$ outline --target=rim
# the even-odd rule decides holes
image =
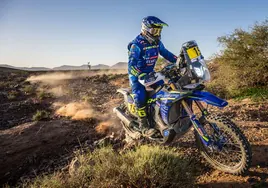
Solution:
[[[242,143],[234,132],[222,122],[217,122],[217,123],[210,120],[206,120],[208,121],[206,125],[204,127],[209,135],[213,137],[216,140],[218,140],[221,134],[226,140],[224,144],[223,142],[222,149],[221,151],[214,149],[205,147],[205,151],[207,155],[217,166],[231,170],[234,170],[241,166],[245,156],[244,155],[244,149]],[[220,135],[214,134],[214,129],[208,124],[214,123],[218,126]]]

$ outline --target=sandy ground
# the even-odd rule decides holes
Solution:
[[[0,155],[0,184],[8,183],[14,185],[26,179],[30,179],[43,173],[48,174],[56,170],[62,170],[69,164],[74,154],[79,148],[86,147],[94,149],[94,143],[108,134],[119,134],[121,126],[111,112],[112,108],[119,104],[121,100],[115,92],[117,88],[124,87],[128,87],[128,80],[126,74],[93,75],[83,72],[83,74],[79,73],[66,73],[58,75],[46,75],[42,77],[30,77],[35,75],[31,74],[9,73],[1,74],[1,80],[6,82],[0,85],[0,146],[1,150]],[[245,134],[252,145],[253,157],[252,166],[248,174],[244,176],[235,176],[218,171],[209,167],[204,160],[200,157],[194,144],[192,133],[186,135],[178,141],[178,147],[183,148],[184,152],[195,156],[201,167],[200,172],[196,178],[196,187],[268,187],[268,103],[255,103],[249,100],[245,100],[241,102],[229,101],[229,106],[220,112],[234,119],[234,120]],[[45,110],[50,113],[49,117],[37,122],[31,119],[37,110]],[[51,93],[45,97],[40,96],[40,92]],[[31,92],[24,88],[27,87],[33,87]],[[212,112],[215,111],[219,112],[219,109],[211,109]]]

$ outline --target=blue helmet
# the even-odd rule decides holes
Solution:
[[[142,24],[141,32],[143,35],[150,43],[157,42],[161,39],[161,33],[163,26],[167,26],[169,25],[162,21],[158,18],[154,16],[148,16],[144,18],[143,17]]]

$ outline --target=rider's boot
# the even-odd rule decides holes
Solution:
[[[137,108],[138,120],[139,125],[139,129],[140,129],[142,134],[145,136],[152,136],[155,132],[156,130],[152,128],[151,129],[148,123],[146,109],[146,107],[141,107],[143,108]]]

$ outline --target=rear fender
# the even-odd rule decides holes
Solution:
[[[117,93],[122,93],[120,94],[126,95],[130,94],[129,89],[125,88],[121,88],[116,90]]]
[[[187,97],[193,100],[202,101],[208,104],[219,107],[224,107],[228,105],[228,102],[214,95],[209,92],[201,91],[193,91],[193,93]]]
[[[119,93],[123,94],[124,98],[124,101],[127,103],[125,104],[130,103],[132,103],[130,104],[134,103],[134,96],[131,94],[130,89],[124,88],[119,88],[121,89],[117,89],[117,93]]]
[[[136,116],[136,109],[134,100],[134,96],[135,95],[131,94],[130,89],[121,88],[117,90],[117,93],[119,93],[123,94],[124,98],[125,105],[127,106],[128,110],[132,115]]]

